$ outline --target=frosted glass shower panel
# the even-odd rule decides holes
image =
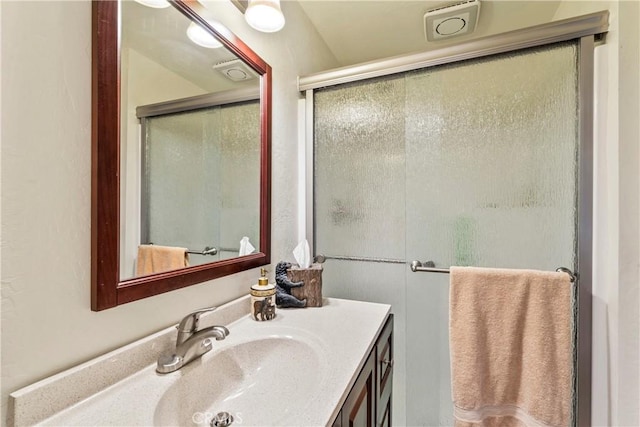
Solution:
[[[560,266],[576,269],[577,179],[578,122],[577,109],[577,47],[573,44],[564,44],[433,68],[406,74],[406,107],[407,193],[406,222],[408,259],[431,260],[441,267],[456,265],[553,270]],[[448,274],[407,272],[407,373],[407,396],[424,396],[407,400],[407,424],[412,425],[453,426],[448,335]]]
[[[405,244],[404,238],[405,172],[404,121],[404,79],[400,77],[356,83],[314,93],[314,209],[316,254],[403,259]]]
[[[259,102],[241,103],[149,118],[145,122],[142,227],[141,242],[184,247],[201,252],[206,246],[218,248],[218,253],[215,257],[190,254],[190,264],[194,265],[237,256],[240,241],[243,236],[248,236],[255,247],[259,247],[260,149]]]
[[[465,265],[553,270],[560,266],[575,268],[578,128],[577,109],[577,47],[573,44],[563,44],[424,70],[406,74],[406,107],[407,193],[413,195],[407,202],[407,222],[413,232],[408,235],[408,253],[422,260],[431,259],[441,266]]]

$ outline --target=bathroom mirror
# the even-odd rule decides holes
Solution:
[[[270,156],[271,72],[270,66],[220,23],[212,19],[200,3],[189,0],[171,1],[168,8],[154,8],[135,1],[93,1],[92,153],[92,310],[97,311],[270,263]],[[183,247],[190,252],[188,265],[154,270],[137,270],[140,245]],[[247,237],[256,250],[239,253],[242,237]],[[187,29],[195,27],[201,38],[187,37]]]

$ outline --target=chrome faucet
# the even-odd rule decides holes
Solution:
[[[223,326],[213,326],[198,330],[198,326],[199,318],[201,314],[215,310],[215,306],[194,311],[183,318],[177,327],[178,331],[175,351],[170,354],[166,354],[159,357],[156,370],[159,373],[167,373],[174,372],[214,348],[210,339],[223,340],[229,334],[229,330]]]

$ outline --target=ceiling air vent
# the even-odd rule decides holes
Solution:
[[[239,59],[235,59],[217,64],[213,66],[214,69],[221,73],[226,77],[234,81],[242,81],[252,79],[257,77],[257,74],[252,69]]]
[[[438,41],[466,34],[472,33],[475,29],[480,10],[480,0],[468,0],[430,10],[424,15],[424,24],[425,38],[429,41]]]

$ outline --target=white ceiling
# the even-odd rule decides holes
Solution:
[[[286,16],[288,3],[297,2],[308,17],[341,66],[345,66],[400,55],[434,49],[468,40],[552,21],[561,0],[480,0],[481,8],[476,30],[470,34],[437,42],[427,42],[424,36],[424,14],[430,9],[458,3],[462,0],[443,1],[436,0],[282,0],[282,9]],[[185,30],[189,21],[173,8],[163,9],[152,9],[128,0],[123,11],[125,38],[133,48],[197,84],[208,92],[233,88],[234,84],[214,71],[212,65],[236,57],[225,49],[207,49],[196,46],[185,37]]]
[[[461,2],[428,0],[418,1],[393,0],[297,0],[300,5],[339,62],[343,66],[410,53],[433,49],[467,40],[540,24],[551,21],[561,1],[549,0],[524,1],[514,0],[481,0],[481,8],[477,27],[474,33],[438,42],[427,42],[424,36],[423,17],[427,10]],[[283,2],[283,11],[286,15],[286,2]]]
[[[130,48],[145,56],[154,62],[179,75],[202,89],[204,93],[215,92],[250,86],[258,86],[259,81],[255,79],[239,82],[231,81],[213,68],[214,65],[237,59],[235,55],[224,47],[212,49],[202,47],[195,44],[187,37],[186,31],[191,21],[176,9],[172,7],[161,9],[147,7],[133,1],[123,1],[122,6],[122,46]]]

